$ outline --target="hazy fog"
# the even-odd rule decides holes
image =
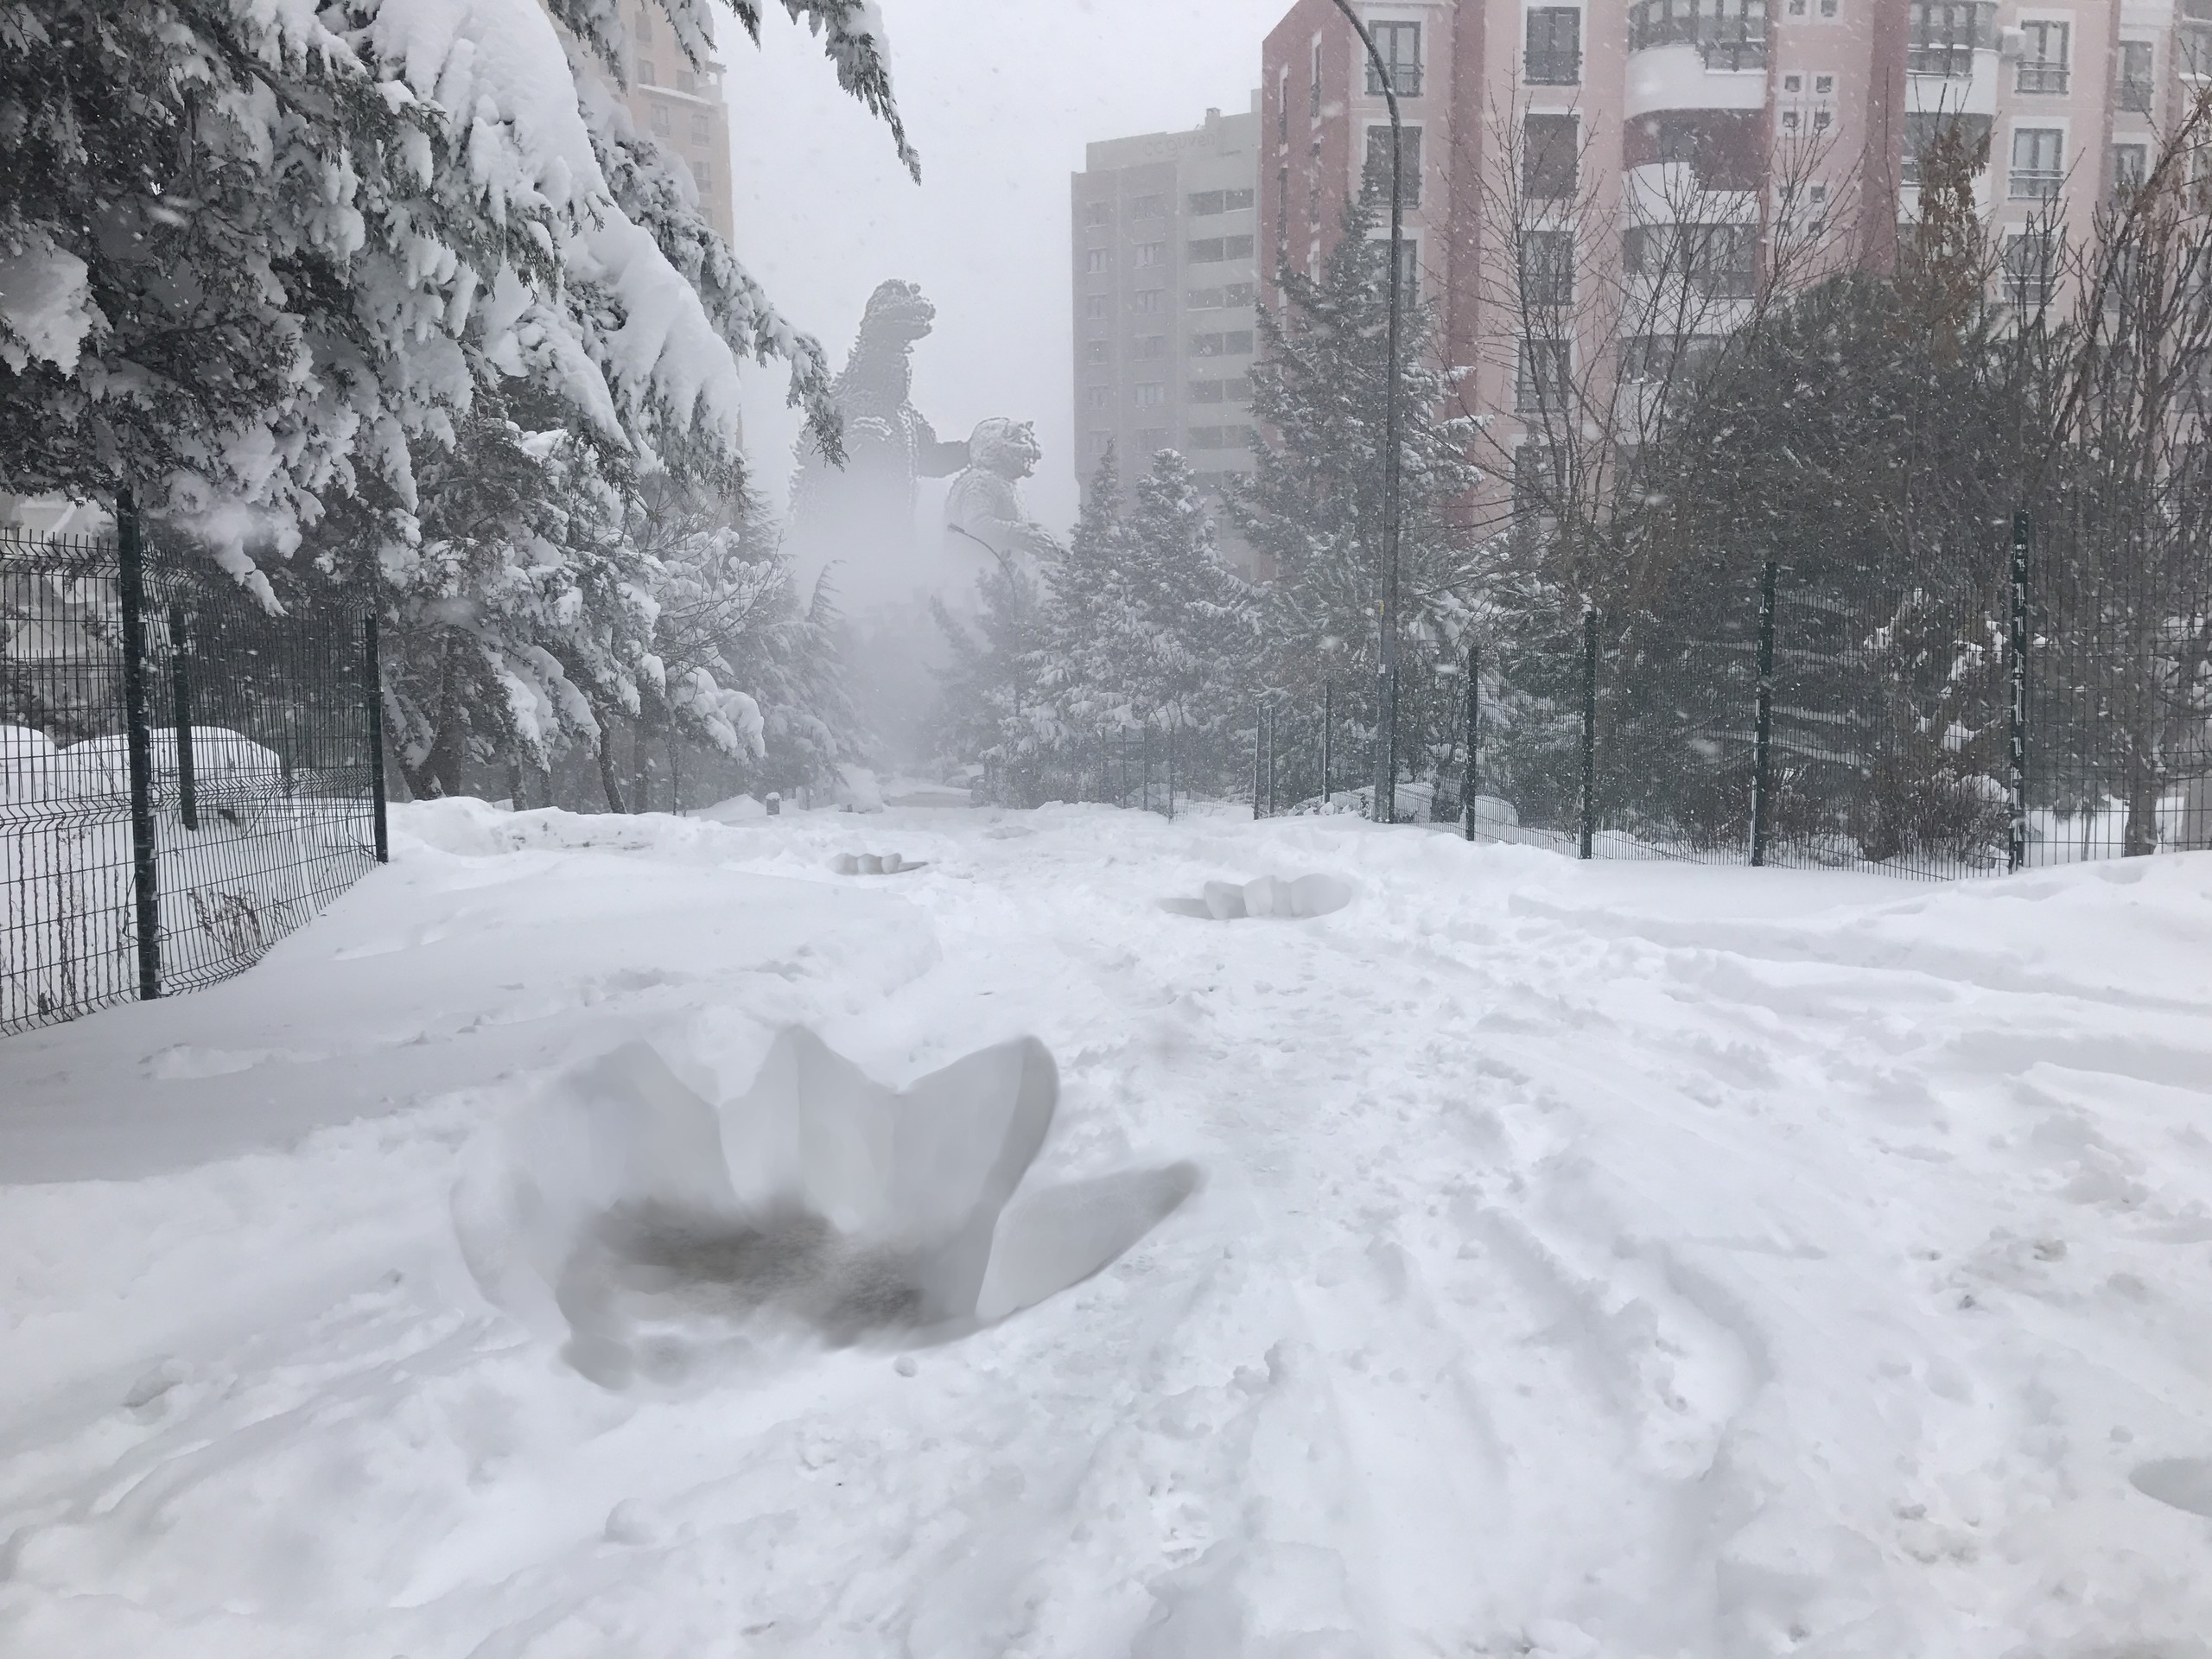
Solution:
[[[738,252],[790,317],[819,337],[841,366],[868,294],[887,276],[917,281],[938,308],[936,333],[916,353],[916,404],[944,436],[964,436],[976,421],[995,414],[1034,420],[1046,454],[1027,492],[1033,512],[1057,531],[1074,515],[1068,276],[1068,180],[1090,140],[1198,124],[1209,106],[1243,110],[1259,79],[1259,42],[1287,0],[884,0],[899,99],[924,166],[918,188],[899,169],[885,131],[840,92],[816,44],[773,7],[757,52],[732,23],[724,33],[733,135]],[[747,395],[747,445],[760,482],[784,505],[797,422],[783,406],[783,375],[756,370]]]

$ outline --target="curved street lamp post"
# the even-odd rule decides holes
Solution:
[[[1394,73],[1349,0],[1333,0],[1361,41],[1387,101],[1391,136],[1390,178],[1390,233],[1388,274],[1387,371],[1384,422],[1382,550],[1378,613],[1378,716],[1383,727],[1376,747],[1375,818],[1379,823],[1394,822],[1399,668],[1400,552],[1400,464],[1401,341],[1402,294],[1402,127]]]

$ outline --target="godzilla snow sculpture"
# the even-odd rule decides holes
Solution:
[[[950,476],[969,461],[967,444],[941,442],[912,403],[912,347],[931,332],[936,312],[915,284],[893,279],[880,283],[868,302],[851,353],[833,388],[833,399],[843,419],[844,466],[834,465],[810,440],[802,440],[793,498],[791,541],[797,564],[809,576],[833,563],[854,568],[848,582],[888,566],[893,569],[912,558],[917,480]]]
[[[1033,474],[1041,454],[1032,424],[995,416],[976,425],[968,443],[969,465],[954,481],[945,503],[945,524],[954,552],[987,550],[1002,563],[1054,556],[1058,550],[1050,535],[1029,518],[1020,492],[1020,480]]]

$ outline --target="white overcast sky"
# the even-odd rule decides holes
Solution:
[[[722,50],[732,112],[737,252],[789,318],[817,337],[841,367],[867,296],[887,276],[917,281],[938,310],[935,332],[915,353],[915,404],[944,437],[963,436],[978,419],[1000,415],[1034,421],[1046,455],[1027,490],[1033,514],[1058,531],[1074,516],[1068,244],[1068,181],[1090,141],[1198,125],[1210,105],[1238,112],[1259,83],[1261,41],[1290,0],[884,0],[897,99],[924,167],[919,187],[898,168],[886,131],[841,92],[817,44],[772,5],[757,52],[727,18]],[[752,372],[747,402],[747,442],[757,479],[780,508],[785,502],[796,421],[782,405],[786,380],[773,369]]]

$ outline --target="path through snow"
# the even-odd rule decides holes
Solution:
[[[551,1659],[679,1654],[1307,1659],[1438,1655],[1993,1659],[2212,1654],[2212,856],[2167,857],[1942,888],[1803,873],[1596,864],[1343,821],[897,810],[869,826],[927,868],[883,884],[836,874],[851,823],[828,813],[736,823],[503,814],[452,802],[399,815],[400,858],[239,982],[0,1043],[0,1653],[171,1659]],[[1122,1214],[1128,1173],[1195,1165],[1205,1183],[1106,1270],[983,1331],[920,1347],[784,1331],[687,1374],[607,1389],[562,1361],[560,1343],[486,1302],[456,1240],[455,1178],[581,1068],[640,1042],[706,1099],[735,1097],[793,1024],[896,1084],[1023,1033],[1057,1057],[1061,1105],[1024,1198],[1058,1183]],[[1161,908],[1214,882],[1306,872],[1342,879],[1351,901],[1330,915],[1221,924]]]

